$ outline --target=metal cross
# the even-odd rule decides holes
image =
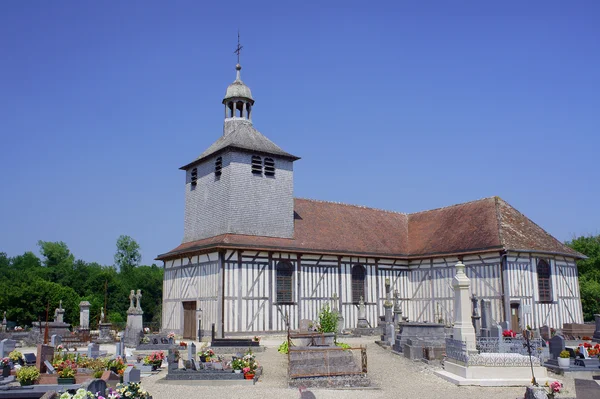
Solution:
[[[238,30],[238,42],[236,50],[233,52],[237,54],[237,62],[239,65],[240,61],[240,53],[243,48],[244,47],[240,45],[240,34]]]

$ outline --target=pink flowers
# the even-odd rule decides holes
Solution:
[[[0,358],[0,367],[4,367],[9,365],[10,363],[10,359],[7,357],[3,357],[5,358]]]
[[[516,337],[516,333],[512,330],[504,330],[502,333],[503,337],[508,338],[514,338]]]
[[[251,369],[249,368],[251,367],[244,367],[242,370],[244,374],[248,373]]]
[[[555,381],[551,383],[550,382],[549,386],[553,393],[559,393],[563,387],[563,384],[557,381]]]

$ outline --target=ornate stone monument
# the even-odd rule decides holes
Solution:
[[[479,315],[478,304],[478,300],[477,298],[474,294],[471,298],[472,306],[472,315],[471,317],[473,326],[476,332],[476,333],[480,331],[480,322],[481,316]]]
[[[357,328],[360,329],[366,329],[370,328],[370,326],[366,318],[366,310],[364,300],[362,296],[361,296],[359,301],[358,308],[358,317]]]
[[[99,332],[99,336],[96,342],[99,343],[109,343],[114,341],[111,335],[111,330],[112,324],[105,322],[105,318],[104,307],[101,307],[100,317],[98,325]]]
[[[476,336],[474,328],[470,319],[470,301],[469,296],[470,284],[470,280],[465,273],[465,265],[460,261],[455,265],[456,271],[455,277],[453,278],[452,285],[454,289],[455,296],[454,303],[454,315],[453,340],[462,341],[466,343],[467,352],[476,352]]]
[[[383,327],[382,341],[386,345],[393,346],[395,341],[395,327],[392,314],[393,304],[390,297],[391,290],[391,286],[389,278],[386,278],[385,283],[386,299],[383,305],[385,313],[385,321]]]
[[[81,301],[79,305],[80,311],[80,329],[84,330],[88,330],[89,329],[89,325],[90,303],[87,301]]]
[[[127,324],[124,336],[126,346],[135,347],[139,344],[140,337],[143,330],[143,312],[141,306],[141,299],[142,297],[141,290],[138,289],[136,294],[135,290],[131,290],[129,298],[130,300],[130,306],[127,313]],[[134,300],[137,302],[134,307]]]
[[[55,315],[54,322],[59,323],[63,323],[64,321],[64,315],[65,311],[62,307],[62,300],[60,300],[59,303],[59,308],[55,309]]]

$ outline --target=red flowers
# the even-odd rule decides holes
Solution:
[[[516,333],[512,330],[504,330],[502,333],[503,337],[508,338],[512,338],[516,337]]]

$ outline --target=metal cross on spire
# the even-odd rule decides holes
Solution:
[[[233,52],[237,54],[237,62],[239,65],[240,61],[240,53],[243,48],[244,47],[240,45],[240,34],[238,29],[238,42],[236,50]]]

